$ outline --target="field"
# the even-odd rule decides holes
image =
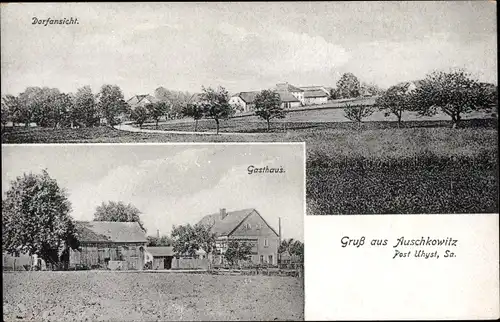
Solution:
[[[295,114],[295,119],[285,119],[285,123],[273,124],[275,131],[271,133],[262,133],[266,123],[248,117],[223,121],[222,127],[233,132],[258,132],[251,135],[191,135],[124,132],[107,128],[83,129],[9,129],[2,137],[3,143],[42,143],[111,142],[116,143],[137,142],[307,142],[307,194],[308,214],[363,214],[386,213],[483,213],[498,212],[498,124],[496,118],[469,119],[463,121],[459,129],[451,129],[449,120],[430,120],[404,121],[399,129],[396,122],[380,121],[364,122],[359,129],[353,122],[303,122],[304,114]],[[191,130],[195,127],[193,121],[180,121],[161,126],[162,128]],[[200,122],[200,130],[214,130],[215,122],[209,120]]]
[[[125,272],[81,271],[77,272],[27,272],[3,274],[3,321],[24,320],[42,320],[58,321],[62,320],[119,321],[200,320],[304,320],[304,295],[303,280],[291,277],[247,276],[222,276],[201,274]]]

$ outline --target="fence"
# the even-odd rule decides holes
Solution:
[[[173,257],[172,262],[171,269],[208,269],[209,265],[209,263],[208,259],[194,258],[177,258]]]
[[[303,272],[304,274],[303,268],[291,269],[269,268],[260,268],[248,269],[250,268],[238,269],[215,268],[208,271],[212,274],[217,275],[254,275],[277,276],[286,276],[299,277],[299,278],[303,277]]]

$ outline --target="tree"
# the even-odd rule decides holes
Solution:
[[[184,225],[173,226],[171,234],[173,242],[173,251],[178,255],[184,255],[194,256],[199,249],[200,248],[196,237],[194,228],[189,224]]]
[[[90,127],[94,126],[98,123],[99,119],[95,97],[91,90],[90,86],[85,86],[78,89],[74,97],[73,108],[70,114],[70,116],[72,123],[76,123],[81,126]]]
[[[336,88],[332,88],[331,90],[330,88],[329,99],[332,100],[340,99],[340,97]]]
[[[278,93],[274,91],[268,90],[264,90],[257,94],[254,102],[255,104],[255,114],[267,122],[267,128],[270,132],[270,120],[274,118],[285,118],[286,112],[281,105],[281,99]]]
[[[192,117],[195,121],[195,132],[197,131],[198,123],[199,120],[204,116],[203,112],[203,107],[198,104],[187,104],[182,110],[182,115],[186,117]]]
[[[176,91],[169,90],[163,87],[160,87],[155,90],[155,97],[161,102],[166,102],[169,106],[168,112],[175,115],[181,115],[184,107],[188,104],[190,99],[192,95],[188,92]]]
[[[485,109],[491,107],[491,95],[488,94],[487,89],[463,70],[450,71],[452,72],[435,71],[427,75],[419,87],[412,92],[411,99],[412,109],[416,110],[420,115],[435,115],[439,109],[451,117],[453,129],[458,126],[464,114],[480,109]]]
[[[16,123],[21,121],[20,113],[21,111],[20,102],[17,96],[8,94],[3,97],[1,102],[2,114],[2,124],[5,126],[9,120],[13,125],[14,127]]]
[[[209,226],[198,224],[192,227],[189,223],[185,225],[173,226],[172,233],[171,233],[173,244],[173,249],[176,254],[186,254],[184,255],[194,256],[198,250],[203,249],[208,254],[212,252],[215,248],[215,244],[216,234],[211,231],[211,227]]]
[[[134,120],[136,124],[138,124],[141,129],[144,123],[149,117],[149,113],[148,109],[144,106],[140,106],[140,105],[133,109],[130,116],[132,120]]]
[[[251,254],[252,250],[252,245],[248,243],[235,240],[231,240],[228,244],[228,248],[226,250],[224,254],[225,259],[229,262],[231,266],[235,265],[237,263],[241,260],[248,260]]]
[[[352,98],[359,97],[361,93],[361,89],[359,81],[355,75],[351,73],[344,73],[337,83],[336,94],[336,98]]]
[[[168,113],[169,109],[169,106],[167,102],[165,102],[159,101],[161,102],[157,102],[150,104],[146,105],[146,109],[148,110],[149,117],[150,116],[154,121],[155,119],[156,129],[158,129],[158,123],[160,118]]]
[[[367,117],[373,114],[374,110],[372,106],[366,105],[362,105],[352,106],[348,104],[347,104],[344,110],[345,117],[352,121],[357,122],[358,124],[358,129],[360,128],[362,120]]]
[[[204,113],[203,113],[206,118],[210,118],[215,120],[216,124],[216,133],[219,134],[220,120],[227,119],[232,116],[235,112],[234,107],[229,104],[229,95],[226,89],[222,87],[220,87],[216,90],[209,88],[202,87],[202,92],[200,96],[201,104],[203,108]]]
[[[362,83],[361,86],[361,90],[364,91],[365,91],[374,96],[378,96],[383,94],[384,92],[384,90],[375,84],[369,83]]]
[[[148,247],[165,246],[172,246],[173,244],[173,242],[171,238],[165,235],[164,235],[160,237],[159,238],[155,236],[147,236],[147,241],[148,241],[147,245]]]
[[[409,83],[402,85],[396,85],[389,88],[381,97],[377,98],[376,103],[380,110],[385,112],[386,117],[392,114],[396,116],[398,123],[398,127],[400,127],[402,116],[404,111],[410,109],[409,96],[408,91]]]
[[[98,95],[98,99],[99,101],[98,106],[102,116],[106,119],[107,123],[113,127],[121,122],[120,120],[120,116],[127,111],[127,105],[124,99],[123,93],[120,88],[116,85],[111,85],[107,84],[102,86],[99,94]]]
[[[102,221],[125,222],[137,222],[143,231],[146,231],[140,218],[141,211],[131,204],[126,205],[120,201],[118,202],[110,201],[107,203],[103,203],[96,208],[94,215],[94,221]]]
[[[50,114],[50,118],[53,125],[54,129],[59,126],[67,125],[67,123],[70,117],[70,113],[73,104],[72,99],[70,95],[63,93],[61,93],[54,97],[53,104]]]
[[[51,126],[54,121],[53,119],[56,99],[61,94],[58,89],[45,87],[42,88],[38,87],[28,87],[24,92],[19,95],[19,99],[24,111],[25,117],[30,119],[29,122],[35,122],[38,126],[45,127]]]
[[[2,133],[3,133],[8,122],[10,118],[10,115],[8,107],[2,102],[1,107],[1,120],[2,130],[1,128]]]
[[[65,248],[70,247],[74,249],[78,247],[78,242],[75,236],[75,230],[74,223],[69,214],[71,210],[71,205],[67,197],[65,190],[61,189],[56,181],[50,177],[46,170],[42,170],[42,174],[25,173],[11,182],[11,187],[6,193],[6,199],[2,201],[2,242],[3,250],[11,253],[17,251],[26,252],[31,255],[36,254],[49,263],[54,263],[58,262],[61,247]]]
[[[24,123],[25,127],[29,127],[30,123],[38,119],[38,123],[42,116],[43,110],[44,109],[40,107],[41,103],[42,93],[41,94],[42,89],[38,87],[29,87],[18,96],[19,104],[18,117],[18,121]]]

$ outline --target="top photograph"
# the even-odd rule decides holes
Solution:
[[[10,3],[1,5],[1,144],[223,142],[307,142],[307,213],[315,215],[350,214],[498,213],[498,86],[496,1],[376,2],[340,2],[168,3]]]

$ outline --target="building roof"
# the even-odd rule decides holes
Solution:
[[[212,232],[213,232],[220,236],[228,236],[249,216],[254,212],[262,218],[262,219],[276,235],[278,235],[274,229],[265,221],[255,208],[249,208],[235,211],[227,212],[223,220],[221,217],[220,212],[203,217],[198,223],[204,225],[212,226]]]
[[[289,92],[283,91],[277,91],[277,92],[280,96],[281,101],[284,102],[299,102],[299,100],[293,95]]]
[[[403,86],[407,85],[414,84],[417,88],[421,86],[423,82],[423,80],[415,80],[413,81],[406,81],[398,83],[397,86]]]
[[[140,242],[146,243],[147,241],[145,232],[137,222],[119,222],[97,221],[76,221],[75,224],[77,237],[80,242]]]
[[[276,84],[276,89],[280,91],[297,92],[301,92],[305,91],[303,90],[302,89],[292,85],[286,82],[287,83],[282,83]]]
[[[327,97],[329,96],[325,91],[320,89],[315,89],[317,90],[306,90],[304,93],[304,98],[310,98],[323,97]]]
[[[156,246],[154,247],[147,247],[146,250],[148,252],[154,257],[169,256],[174,256],[175,252],[174,254],[173,247],[171,246]]]
[[[127,103],[132,104],[137,104],[141,102],[145,99],[149,100],[151,102],[155,102],[159,101],[153,96],[148,94],[139,94],[141,95],[136,95],[131,98],[127,101]]]
[[[260,92],[258,91],[252,91],[248,92],[242,92],[238,93],[235,95],[233,96],[237,96],[241,98],[245,103],[250,104],[254,102],[255,100],[255,99]]]

